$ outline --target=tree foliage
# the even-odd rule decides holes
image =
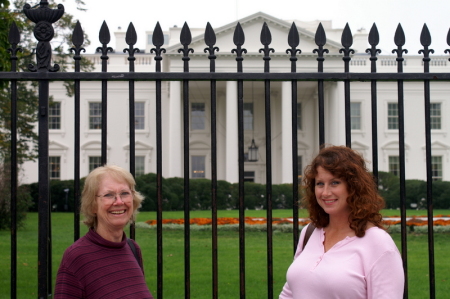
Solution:
[[[10,165],[2,164],[0,167],[0,191],[2,195],[0,198],[0,230],[10,229],[11,227],[11,192],[11,186]],[[29,191],[28,186],[23,186],[17,190],[16,212],[16,221],[17,227],[20,227],[26,217],[26,213],[32,204],[31,195]]]
[[[26,18],[22,10],[27,1],[23,0],[10,1],[6,0],[0,0],[0,41],[0,71],[11,71],[11,55],[8,51],[11,47],[8,38],[11,25],[14,21],[20,32],[20,42],[18,46],[22,50],[17,53],[17,72],[28,72],[28,64],[36,64],[34,50],[37,44],[33,32],[35,24]],[[35,128],[37,120],[38,94],[36,82],[17,81],[17,155],[19,164],[30,160],[34,160],[37,156],[37,134]],[[53,24],[55,31],[55,35],[52,41],[52,46],[54,54],[53,61],[60,66],[60,71],[70,71],[73,64],[72,55],[70,51],[72,33],[76,23],[72,15],[66,12],[60,20]],[[11,83],[3,81],[0,85],[0,159],[8,162],[11,146]],[[81,67],[83,71],[92,70],[93,64],[83,57],[81,61]],[[65,82],[68,97],[73,94],[73,84]],[[81,0],[74,0],[80,10],[85,3]],[[57,4],[51,3],[48,7],[55,8]],[[90,43],[86,35],[85,46]]]
[[[0,201],[0,228],[5,228],[7,222],[9,227],[11,211],[11,192],[9,167],[11,160],[11,140],[14,133],[17,137],[17,148],[16,153],[19,166],[25,162],[36,159],[38,136],[36,132],[38,97],[37,82],[17,81],[17,99],[16,103],[17,109],[17,132],[11,133],[11,115],[12,105],[11,101],[12,85],[9,81],[0,81],[0,163],[2,167],[0,168],[1,184],[3,195]],[[33,32],[35,24],[26,18],[22,10],[27,0],[0,0],[0,72],[14,71],[19,72],[29,72],[28,65],[36,64],[34,52],[38,42],[35,38]],[[76,24],[72,15],[65,13],[60,20],[53,24],[55,34],[52,41],[53,57],[53,63],[59,64],[61,72],[72,71],[73,59],[70,53],[72,33]],[[29,207],[27,199],[32,192],[26,188],[31,186],[21,186],[18,191],[17,206],[18,216],[17,214],[18,226],[23,218],[23,213],[27,211]],[[19,30],[20,34],[20,41],[17,46],[21,50],[13,53],[8,50],[13,47],[9,42],[10,30],[13,21]],[[81,70],[88,71],[93,69],[93,63],[82,57],[81,64]],[[73,95],[73,83],[64,82],[68,97]],[[75,2],[79,9],[83,10],[84,0],[70,0]],[[11,56],[17,56],[16,69],[12,71]],[[56,8],[56,3],[50,3],[49,8]],[[85,36],[85,47],[90,42]]]

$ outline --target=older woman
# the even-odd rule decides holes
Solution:
[[[143,199],[142,195],[135,190],[135,181],[132,175],[124,169],[117,166],[107,165],[95,169],[86,178],[81,201],[81,211],[85,218],[84,222],[89,228],[88,233],[69,247],[65,252],[58,271],[54,298],[153,298],[145,282],[141,252],[139,247],[133,240],[127,239],[123,229],[130,221],[134,221],[137,211]]]
[[[315,228],[305,246],[301,246],[304,241],[307,229],[302,230],[294,260],[287,272],[287,281],[279,297],[281,299],[320,299],[324,298],[367,299],[399,299],[403,297],[404,277],[401,257],[397,248],[389,234],[383,229],[380,211],[384,205],[384,201],[378,194],[376,184],[371,174],[367,171],[365,162],[361,155],[349,148],[341,146],[330,146],[322,149],[305,171],[303,182],[305,189],[305,202],[308,208],[310,218]]]

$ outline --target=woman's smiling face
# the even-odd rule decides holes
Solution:
[[[319,166],[317,169],[317,174],[315,178],[315,194],[318,204],[323,208],[325,212],[331,216],[336,215],[342,216],[350,213],[347,202],[348,194],[347,182],[343,180],[336,177],[328,171],[323,168]]]
[[[96,201],[97,207],[95,211],[98,221],[97,226],[97,230],[115,231],[122,230],[127,225],[133,214],[133,194],[128,184],[124,181],[119,181],[107,174],[101,179],[97,193]]]

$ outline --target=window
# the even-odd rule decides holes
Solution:
[[[191,130],[204,130],[205,128],[205,104],[203,103],[191,103]]]
[[[400,174],[400,161],[399,156],[389,156],[389,172],[397,176],[401,175]]]
[[[60,161],[60,157],[52,156],[50,156],[49,159],[49,163],[50,179],[53,180],[60,180],[61,176],[60,175],[60,169],[61,165]]]
[[[99,156],[92,156],[90,157],[89,158],[89,172],[90,172],[96,168],[102,165],[101,161],[101,157]]]
[[[398,104],[396,103],[388,103],[388,129],[390,130],[394,130],[398,129]]]
[[[102,112],[101,103],[97,102],[93,102],[95,103],[89,103],[89,129],[101,129],[102,121],[102,116],[101,118]]]
[[[300,184],[302,179],[303,170],[302,161],[302,156],[298,156],[298,162],[297,160],[298,169],[297,174],[298,172],[298,184]]]
[[[432,170],[432,180],[435,181],[442,181],[443,174],[442,171],[442,156],[432,156],[431,164]]]
[[[243,126],[244,130],[253,130],[253,103],[244,103],[243,106]]]
[[[441,104],[439,103],[431,103],[430,106],[430,116],[431,124],[430,122],[431,129],[440,130],[441,128]]]
[[[135,156],[135,176],[137,177],[141,175],[145,174],[145,156]]]
[[[244,182],[255,182],[255,172],[253,171],[244,171]]]
[[[143,102],[135,102],[135,129],[138,130],[143,130],[145,126],[145,103]]]
[[[191,165],[192,172],[191,177],[194,178],[205,178],[205,156],[192,156],[192,167]]]
[[[301,103],[297,103],[297,130],[302,130],[302,108]]]
[[[48,120],[49,124],[49,129],[52,130],[57,130],[61,129],[61,103],[59,102],[54,102],[49,105],[49,116]]]
[[[351,104],[350,102],[350,108],[351,126],[351,130],[361,130],[361,103],[356,102],[352,102]]]

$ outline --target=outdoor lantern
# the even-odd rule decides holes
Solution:
[[[251,162],[257,162],[258,160],[258,148],[255,144],[255,142],[253,138],[252,141],[251,145],[248,149],[248,161]]]

